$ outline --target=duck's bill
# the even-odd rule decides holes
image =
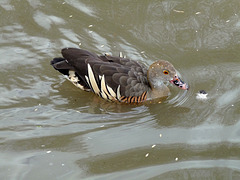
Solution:
[[[184,83],[176,74],[174,78],[172,78],[174,79],[169,82],[177,86],[182,89],[187,90],[189,89],[189,85],[188,87],[187,83]]]

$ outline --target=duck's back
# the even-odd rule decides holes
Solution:
[[[150,88],[147,78],[147,70],[146,66],[142,64],[135,61],[130,60],[126,58],[114,57],[107,55],[102,56],[98,56],[85,50],[72,48],[66,48],[62,50],[63,58],[54,58],[51,62],[54,68],[63,74],[67,76],[70,81],[76,86],[84,90],[92,91],[100,96],[105,99],[131,103],[134,102],[141,102],[147,99],[147,93]]]

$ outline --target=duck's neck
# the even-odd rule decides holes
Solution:
[[[169,89],[164,83],[160,82],[158,83],[156,85],[156,83],[153,85],[151,85],[151,89],[148,94],[148,98],[147,96],[148,99],[153,99],[166,97],[168,96],[170,91],[169,90]]]

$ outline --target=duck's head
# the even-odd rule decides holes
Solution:
[[[167,61],[161,60],[154,62],[149,68],[147,73],[148,79],[152,88],[156,88],[162,84],[168,82],[169,82],[177,86],[182,89],[187,90],[189,89],[189,86],[180,79],[175,69],[172,64]]]

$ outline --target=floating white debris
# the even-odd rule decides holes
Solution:
[[[89,33],[92,33],[94,31],[89,31]]]
[[[196,51],[199,51],[197,48]]]
[[[66,164],[62,163],[61,165],[64,166]]]
[[[155,143],[153,146],[152,144],[152,148],[156,147]]]
[[[231,106],[233,107],[235,105],[232,104]]]
[[[177,10],[173,9],[174,12],[180,13],[184,13],[185,12],[181,10]]]
[[[61,3],[64,5],[66,2]]]
[[[83,44],[79,43],[78,45],[81,46]]]
[[[89,27],[93,27],[93,25],[89,25],[88,27],[91,28]]]
[[[42,146],[41,144],[41,147],[45,147],[44,143]]]
[[[229,20],[226,21],[227,23],[231,21]]]
[[[196,99],[202,100],[206,100],[207,98],[208,93],[204,90],[200,90],[197,94]]]
[[[144,156],[147,157],[149,156],[149,153],[148,153]]]
[[[145,51],[141,51],[142,54],[146,52]]]
[[[72,15],[68,16],[71,18],[74,16]]]
[[[197,12],[195,13],[196,15],[201,14],[201,12]]]
[[[177,158],[176,156],[175,161],[178,161],[178,157]]]
[[[39,103],[39,106],[41,106],[41,103]]]
[[[48,150],[50,151],[46,151],[47,154],[51,153],[53,151]]]
[[[101,47],[104,47],[104,45],[101,45]]]
[[[106,125],[102,125],[99,127],[104,127]]]
[[[76,111],[78,113],[82,113],[80,111]]]
[[[194,32],[199,32],[197,30]]]
[[[38,108],[34,109],[35,113],[38,109],[36,109]]]
[[[162,134],[158,135],[161,137],[162,137]]]

